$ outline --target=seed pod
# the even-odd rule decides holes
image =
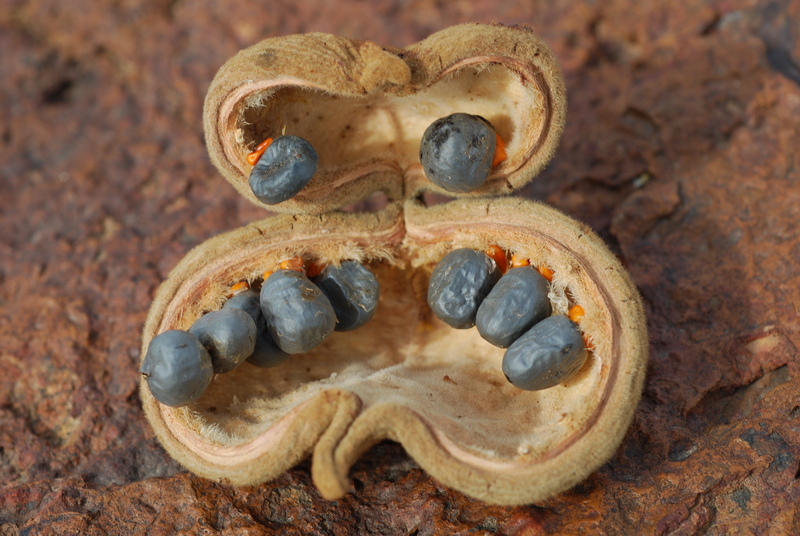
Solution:
[[[437,264],[431,276],[428,291],[428,303],[436,316],[455,329],[466,329],[474,326],[478,308],[500,277],[500,272],[495,262],[483,252],[465,248],[450,252]]]
[[[253,353],[256,339],[256,327],[251,317],[243,311],[232,309],[227,309],[208,313],[197,320],[188,331],[195,336],[208,351],[211,356],[214,372],[218,374],[229,372],[238,366]]]
[[[145,326],[143,350],[159,332],[187,328],[206,311],[217,310],[224,303],[232,281],[252,281],[255,287],[284,259],[298,257],[335,265],[355,258],[376,275],[382,300],[374,318],[357,331],[333,334],[320,345],[273,368],[240,367],[217,378],[189,410],[158,403],[143,377],[140,390],[144,410],[163,448],[195,474],[239,485],[253,485],[276,477],[312,453],[311,474],[323,497],[337,500],[350,490],[349,468],[366,448],[385,437],[400,442],[421,467],[446,485],[488,502],[515,505],[542,501],[578,483],[611,457],[623,438],[642,388],[648,349],[644,317],[638,293],[616,258],[589,228],[544,205],[505,196],[482,200],[479,196],[507,194],[527,184],[553,156],[564,124],[566,94],[553,54],[529,29],[470,24],[444,30],[404,50],[322,34],[299,35],[269,39],[241,52],[219,70],[203,107],[206,138],[212,163],[245,198],[266,209],[250,188],[248,156],[261,141],[279,136],[284,126],[310,142],[320,157],[314,178],[294,197],[273,207],[284,215],[258,221],[197,246],[178,265],[158,290]],[[523,391],[505,381],[501,365],[504,351],[484,341],[476,330],[456,330],[432,318],[425,292],[435,266],[450,251],[463,248],[485,252],[492,244],[553,271],[550,295],[555,315],[564,315],[573,302],[585,308],[580,330],[594,346],[584,366],[567,384],[539,391]],[[425,207],[423,194],[446,192],[426,177],[417,152],[425,127],[441,117],[464,111],[488,118],[506,143],[506,158],[475,191],[452,194],[456,201]],[[363,200],[380,190],[387,202],[372,213],[356,214],[336,209]]]
[[[510,270],[498,282],[480,305],[476,318],[476,326],[482,337],[496,346],[506,348],[532,326],[550,315],[552,311],[551,303],[548,298],[549,285],[546,279],[534,269],[530,267],[518,267]]]
[[[189,404],[197,400],[209,386],[214,374],[210,355],[197,338],[188,332],[179,330],[171,330],[162,333],[152,339],[140,368],[141,372],[150,392],[158,401],[169,406],[177,407]]]
[[[578,326],[565,316],[558,315],[547,318],[538,323],[510,346],[503,359],[503,371],[509,382],[521,389],[536,391],[549,388],[562,383],[582,367],[588,355]]]
[[[353,261],[347,261],[338,266],[327,266],[318,277],[311,279],[329,300],[335,312],[337,321],[335,331],[351,331],[364,325],[373,317],[377,309],[379,293],[379,286],[374,274],[360,263]]]
[[[336,319],[334,311],[327,297],[310,281],[302,273],[282,268],[270,275],[263,285],[260,296],[261,306],[269,332],[280,349],[289,354],[295,354],[309,351],[323,342],[334,330]]]
[[[254,349],[251,355],[247,358],[247,362],[253,365],[266,368],[276,366],[284,362],[290,355],[279,348],[272,338],[267,328],[260,304],[260,294],[254,290],[249,289],[235,295],[225,302],[223,309],[230,308],[239,309],[247,313],[254,320],[256,327],[256,340]]]

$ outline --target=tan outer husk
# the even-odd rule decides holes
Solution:
[[[425,128],[437,118],[459,111],[483,115],[493,123],[507,144],[508,159],[495,169],[483,187],[462,196],[480,196],[509,193],[527,184],[553,156],[563,129],[567,98],[560,71],[549,47],[528,29],[495,25],[465,24],[445,29],[406,49],[389,49],[370,42],[354,41],[319,33],[270,38],[238,53],[221,67],[209,89],[204,108],[204,128],[211,161],[241,194],[257,205],[268,207],[256,199],[247,183],[251,168],[244,158],[263,139],[285,133],[308,138],[320,153],[320,166],[312,181],[293,199],[268,208],[278,212],[319,213],[366,198],[371,193],[381,189],[392,201],[408,198],[423,190],[444,193],[424,177],[418,158],[419,141]]]
[[[313,452],[313,479],[324,496],[333,500],[349,491],[348,469],[365,449],[386,437],[400,442],[421,467],[445,484],[484,501],[503,504],[523,504],[542,500],[577,483],[605,462],[614,452],[625,433],[641,392],[648,351],[644,317],[638,293],[617,260],[591,230],[549,207],[520,199],[496,200],[463,200],[428,208],[409,200],[403,207],[395,204],[376,214],[335,214],[270,218],[212,239],[190,252],[159,289],[145,327],[143,353],[153,335],[170,328],[186,328],[203,311],[219,307],[226,286],[240,279],[258,280],[258,274],[287,255],[306,254],[332,261],[356,257],[371,266],[381,281],[382,297],[377,317],[354,335],[337,333],[308,356],[296,356],[276,369],[257,369],[247,364],[215,381],[208,393],[190,408],[171,409],[154,401],[143,380],[141,390],[146,414],[167,451],[190,470],[206,477],[244,485],[269,480]],[[554,288],[562,290],[588,310],[582,326],[597,348],[575,379],[536,394],[516,390],[504,380],[498,363],[503,352],[482,343],[474,330],[455,331],[432,318],[423,298],[431,267],[447,250],[457,247],[484,247],[492,242],[555,269]]]

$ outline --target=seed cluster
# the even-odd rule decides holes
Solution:
[[[462,113],[454,113],[433,122],[426,130],[421,139],[419,157],[425,174],[431,182],[449,192],[464,193],[474,191],[485,183],[492,169],[506,159],[505,144],[491,123],[481,116]],[[249,177],[250,187],[256,197],[265,204],[274,205],[295,197],[310,181],[318,168],[318,155],[309,141],[297,136],[283,135],[274,139],[268,138],[259,144],[245,158],[252,167]]]
[[[375,315],[380,289],[374,274],[359,262],[346,261],[337,266],[306,265],[301,257],[285,259],[275,271],[266,271],[259,292],[242,281],[231,287],[231,296],[220,310],[204,314],[186,331],[168,331],[153,338],[141,367],[154,396],[165,405],[178,406],[192,403],[202,395],[214,375],[233,370],[246,360],[257,367],[276,367],[295,354],[309,352],[328,338],[333,331],[349,331],[361,327]],[[512,385],[527,390],[540,390],[559,384],[580,368],[587,358],[587,348],[577,324],[584,313],[579,304],[573,307],[567,316],[554,316],[548,295],[553,273],[547,266],[531,267],[528,259],[510,256],[499,246],[492,246],[485,252],[462,248],[448,253],[435,267],[430,278],[427,301],[436,316],[455,329],[466,329],[476,326],[481,336],[493,345],[507,349],[501,368]],[[475,190],[486,181],[492,169],[506,159],[504,144],[490,122],[478,115],[457,113],[435,120],[422,135],[419,158],[427,178],[449,192],[463,193]],[[262,141],[246,159],[252,167],[249,183],[258,200],[271,205],[286,201],[299,193],[312,178],[318,167],[318,155],[307,139],[284,135]]]
[[[231,296],[220,309],[201,316],[187,331],[173,330],[162,333],[152,339],[140,370],[145,377],[152,394],[159,402],[171,406],[183,406],[196,401],[208,387],[214,375],[229,372],[245,361],[260,367],[273,367],[281,364],[293,355],[310,351],[328,338],[334,330],[349,331],[361,327],[375,315],[379,296],[379,286],[374,274],[357,261],[345,261],[339,266],[327,266],[321,269],[312,263],[307,272],[301,258],[292,258],[282,262],[280,269],[266,272],[259,293],[244,281],[231,286]],[[304,272],[314,275],[312,282]]]
[[[377,278],[362,263],[344,260],[339,266],[306,265],[300,257],[281,261],[279,269],[265,272],[260,292],[241,281],[231,287],[231,295],[220,309],[201,316],[187,331],[173,330],[162,333],[151,341],[141,369],[155,398],[166,405],[183,406],[196,401],[208,387],[214,375],[230,372],[246,361],[258,367],[277,367],[293,355],[310,351],[328,338],[333,331],[350,331],[364,326],[375,314],[380,293]],[[580,305],[574,304],[567,316],[553,315],[548,293],[552,271],[545,267],[533,268],[528,260],[512,256],[509,264],[506,252],[497,246],[490,246],[486,253],[467,248],[451,251],[434,268],[428,286],[428,303],[435,315],[453,328],[466,329],[476,326],[481,336],[494,345],[506,349],[501,370],[513,385],[523,390],[541,390],[561,383],[582,367],[591,343],[584,343],[578,324],[585,313]]]
[[[582,307],[576,304],[570,309],[569,316],[552,315],[552,307],[548,297],[550,280],[553,274],[549,268],[533,268],[527,259],[512,257],[511,268],[501,278],[500,274],[507,261],[506,253],[496,246],[491,246],[486,253],[466,248],[451,251],[438,263],[433,272],[428,286],[428,303],[438,318],[456,329],[467,329],[476,326],[481,336],[493,345],[507,349],[503,359],[502,369],[507,379],[516,387],[526,390],[539,390],[552,387],[564,381],[581,368],[589,355],[577,323],[583,315]]]

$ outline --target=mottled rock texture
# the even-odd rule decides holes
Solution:
[[[288,1],[244,2],[6,0],[0,9],[0,478],[0,534],[491,534],[728,534],[800,534],[800,360],[800,3],[791,1],[695,0],[671,4],[624,0],[593,2]],[[338,502],[324,502],[311,485],[307,463],[257,488],[234,488],[189,476],[160,449],[141,413],[137,391],[140,332],[154,289],[189,248],[211,236],[262,217],[263,212],[240,198],[210,165],[201,137],[202,98],[216,69],[234,52],[269,35],[317,30],[401,46],[442,27],[466,20],[529,24],[551,44],[565,71],[571,106],[562,147],[552,165],[522,194],[545,200],[595,227],[626,263],[644,295],[652,338],[648,381],[634,423],[617,456],[577,488],[538,506],[511,508],[488,506],[437,485],[394,444],[384,443],[369,451],[353,468],[353,492]]]

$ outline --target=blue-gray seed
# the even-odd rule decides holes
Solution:
[[[189,330],[201,343],[208,351],[211,356],[214,372],[219,374],[228,372],[236,368],[252,354],[255,346],[256,336],[256,325],[250,315],[243,311],[230,308],[208,313],[196,320]]]
[[[266,326],[266,321],[261,310],[259,293],[251,288],[235,295],[225,302],[223,309],[230,308],[239,309],[249,314],[256,324],[256,343],[252,354],[247,358],[247,362],[258,367],[267,368],[279,365],[288,359],[290,355],[280,349],[274,341]]]
[[[474,326],[478,308],[497,282],[501,274],[494,260],[484,253],[467,248],[451,251],[439,262],[433,271],[429,283],[427,301],[435,315],[450,326],[459,329],[466,329]]]
[[[425,174],[433,183],[450,192],[463,193],[475,190],[485,182],[491,170],[496,148],[497,138],[494,128],[483,117],[462,113],[457,113],[436,120],[427,128],[421,140],[420,149],[420,160]]]
[[[476,318],[476,327],[483,338],[498,347],[506,348],[535,324],[550,316],[553,311],[548,297],[549,283],[535,268],[529,266],[512,268],[500,279],[479,307]]]
[[[295,136],[282,136],[275,139],[262,155],[251,171],[249,178],[250,187],[257,198],[262,202],[269,205],[274,205],[290,199],[299,193],[312,178],[318,167],[318,156],[312,145],[305,139]]]
[[[195,336],[185,331],[171,330],[159,334],[150,341],[147,352],[140,368],[141,374],[145,376],[149,390],[156,399],[163,404],[175,407],[187,405],[197,400],[209,386],[214,376],[211,356]]]
[[[337,319],[335,331],[349,331],[361,327],[373,317],[377,308],[379,296],[379,284],[374,274],[360,263],[355,261],[345,261],[338,267],[331,265],[327,266],[320,274],[312,280],[329,300],[335,312]]]
[[[277,345],[286,353],[295,354],[309,351],[321,343],[333,332],[336,322],[335,313],[327,297],[309,280],[301,273],[284,269],[272,273],[263,284],[260,297],[261,308],[266,320],[267,327]]]
[[[562,383],[582,367],[588,356],[579,328],[576,324],[563,315],[556,315],[545,319],[535,325],[512,344],[505,353],[502,364],[502,369],[509,382],[520,389],[534,391],[545,389]]]

